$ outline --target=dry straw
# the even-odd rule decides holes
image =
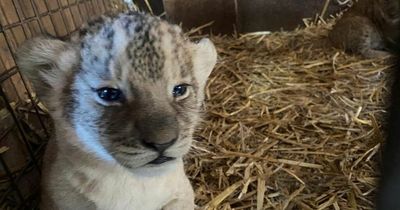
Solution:
[[[389,59],[385,58],[367,60],[359,56],[348,55],[332,48],[326,38],[329,23],[290,32],[248,34],[236,38],[220,36],[211,36],[219,52],[219,61],[209,80],[206,90],[207,101],[205,119],[197,133],[194,147],[187,159],[187,172],[190,177],[196,193],[196,203],[203,209],[336,209],[373,209],[374,197],[378,175],[379,154],[383,137],[381,133],[385,106],[385,99],[388,93],[388,80],[391,67]]]

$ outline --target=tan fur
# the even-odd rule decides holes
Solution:
[[[216,50],[211,42],[206,39],[194,44],[184,37],[179,27],[167,23],[159,19],[138,13],[125,13],[112,18],[103,17],[103,22],[97,22],[86,30],[79,39],[67,42],[45,37],[36,38],[24,44],[18,53],[18,63],[24,75],[30,79],[41,100],[48,106],[55,125],[55,135],[49,142],[44,159],[42,182],[42,195],[41,210],[60,209],[89,210],[93,209],[144,210],[194,210],[193,190],[184,171],[182,156],[188,152],[192,139],[192,134],[199,119],[200,108],[204,97],[204,86],[217,58]],[[104,87],[120,88],[124,96],[124,100],[113,102],[105,101],[99,97],[96,91]],[[172,91],[178,84],[189,84],[186,94],[178,97],[173,96]],[[173,143],[160,152],[147,142],[158,144]],[[173,159],[160,163],[151,163],[162,155]]]

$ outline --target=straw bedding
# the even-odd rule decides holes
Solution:
[[[187,171],[195,190],[197,204],[203,209],[371,209],[373,205],[379,166],[380,150],[383,138],[382,129],[391,68],[390,59],[386,58],[368,60],[341,52],[332,48],[326,39],[329,23],[294,31],[265,34],[249,34],[234,38],[217,36],[211,37],[219,51],[219,61],[210,78],[206,91],[206,111],[203,122],[196,134],[193,149],[187,159]]]

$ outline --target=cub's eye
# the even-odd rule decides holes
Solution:
[[[186,84],[182,84],[175,86],[173,90],[173,96],[175,97],[179,97],[183,96],[188,92],[187,87],[188,89],[188,85]]]
[[[100,98],[105,101],[110,102],[120,101],[121,100],[123,95],[122,96],[122,91],[118,89],[106,87],[98,89],[96,91],[99,97]]]

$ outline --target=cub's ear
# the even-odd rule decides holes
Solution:
[[[79,57],[77,49],[70,44],[54,38],[42,37],[37,37],[26,42],[17,50],[17,63],[23,75],[27,77],[31,82],[37,94],[41,97],[45,97],[51,93],[51,91],[62,88],[65,82],[65,78],[68,72],[75,66],[78,61]]]
[[[193,59],[194,73],[196,78],[199,83],[200,87],[204,87],[209,76],[217,61],[217,53],[213,43],[208,39],[206,38],[202,38],[198,43],[194,44],[193,49]]]

